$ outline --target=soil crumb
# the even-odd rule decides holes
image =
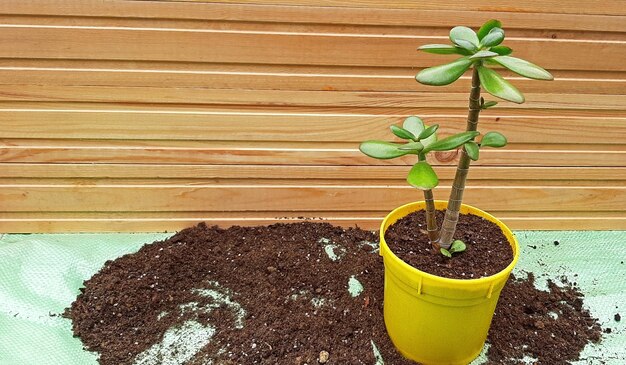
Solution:
[[[184,230],[165,240],[146,245],[137,252],[106,263],[100,271],[84,283],[85,287],[64,315],[72,319],[74,335],[80,337],[86,349],[100,353],[99,362],[104,365],[201,364],[378,364],[381,357],[385,364],[400,365],[413,364],[396,352],[385,332],[383,316],[383,265],[379,255],[377,233],[356,229],[345,229],[325,223],[304,222],[266,226],[222,229],[201,224]],[[600,325],[582,308],[582,294],[567,283],[563,288],[550,284],[550,293],[535,289],[532,276],[527,280],[511,280],[503,292],[488,339],[490,364],[521,364],[520,359],[527,355],[537,358],[540,364],[564,364],[576,358],[587,342],[600,340]]]

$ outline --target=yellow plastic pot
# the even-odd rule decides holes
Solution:
[[[389,248],[384,239],[386,230],[399,219],[415,211],[423,210],[425,206],[424,202],[415,202],[397,208],[387,215],[382,223],[380,231],[380,253],[383,258],[385,268],[384,297],[384,317],[387,331],[396,348],[407,358],[428,365],[466,365],[476,358],[482,350],[500,293],[519,257],[519,245],[511,230],[493,216],[479,209],[463,204],[459,212],[480,216],[498,225],[508,240],[513,250],[514,256],[513,261],[503,270],[492,276],[467,280],[444,278],[421,271],[409,265],[397,257]],[[435,201],[437,210],[445,209],[448,203],[444,201]]]

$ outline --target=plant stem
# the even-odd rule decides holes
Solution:
[[[424,194],[426,219],[427,225],[427,229],[429,240],[434,249],[438,251],[439,247],[437,243],[439,235],[435,212],[436,212],[434,203],[434,199],[432,189],[423,190]],[[426,158],[424,154],[418,154],[418,161],[426,161]]]
[[[471,161],[464,148],[460,148],[461,153],[448,203],[438,242],[438,245],[448,250],[452,243],[458,220],[460,207],[461,205],[467,177]],[[480,82],[477,68],[473,67],[471,90],[469,100],[469,106],[466,131],[476,131],[478,122],[479,114],[481,110],[480,99]]]
[[[435,211],[434,199],[432,190],[424,190],[424,195],[426,210],[426,215],[427,229],[429,240],[434,249],[438,251],[439,250],[439,246],[437,242],[439,237],[438,227],[437,225]]]

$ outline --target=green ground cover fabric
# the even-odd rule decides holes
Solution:
[[[151,234],[37,234],[27,235],[7,234],[0,237],[0,365],[60,364],[67,365],[97,365],[97,355],[83,350],[80,340],[72,337],[70,321],[58,316],[74,300],[83,281],[93,275],[106,261],[138,250],[143,244],[166,238],[171,234],[155,233]],[[617,322],[613,318],[618,312],[624,318],[626,311],[626,231],[591,232],[587,231],[516,231],[523,252],[515,272],[531,271],[538,276],[537,284],[544,287],[546,278],[557,278],[563,275],[578,283],[585,296],[585,304],[600,321],[603,327],[611,327],[612,333],[606,334],[601,345],[588,345],[577,365],[595,364],[626,365],[626,326],[623,321]],[[472,364],[480,364],[485,361],[482,356]]]

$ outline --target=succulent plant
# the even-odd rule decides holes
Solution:
[[[477,130],[480,111],[497,105],[497,101],[486,101],[481,95],[481,89],[498,98],[519,104],[525,101],[523,94],[498,73],[498,69],[504,68],[524,77],[539,80],[552,80],[553,76],[546,70],[525,60],[510,56],[513,52],[511,48],[501,45],[505,38],[505,34],[498,20],[489,20],[476,32],[468,27],[458,26],[451,29],[449,37],[452,44],[431,44],[420,46],[418,50],[429,53],[447,55],[456,54],[462,56],[451,62],[425,69],[416,74],[416,80],[422,84],[436,86],[450,85],[472,68],[472,72],[467,123],[464,131],[440,140],[436,137],[437,124],[427,128],[421,119],[413,115],[405,120],[402,127],[392,126],[392,132],[398,137],[408,141],[407,143],[394,143],[382,141],[366,141],[361,144],[360,150],[368,156],[380,159],[394,158],[411,154],[417,155],[418,159],[409,172],[407,180],[411,185],[424,191],[429,239],[434,247],[443,254],[450,257],[453,252],[464,251],[465,244],[453,240],[470,163],[479,159],[481,149],[485,147],[503,148],[507,143],[506,137],[497,131],[488,131],[479,141],[475,140],[480,134]],[[461,147],[461,153],[441,229],[437,227],[432,189],[438,185],[438,179],[433,167],[425,160],[428,152],[453,150]]]

